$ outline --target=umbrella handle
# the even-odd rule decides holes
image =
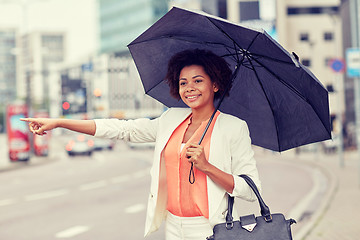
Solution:
[[[192,185],[195,181],[195,178],[193,166],[194,166],[193,162],[191,162],[191,166],[189,176],[189,181]]]

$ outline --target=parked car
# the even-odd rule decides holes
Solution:
[[[132,149],[151,149],[155,148],[155,142],[149,142],[139,143],[127,142],[128,147]]]
[[[108,150],[112,150],[115,144],[115,142],[114,141],[110,139],[94,138],[94,150],[103,150],[107,149]]]
[[[93,152],[94,143],[94,139],[90,139],[84,135],[77,135],[76,138],[72,139],[67,143],[65,148],[69,156],[80,155],[86,155],[91,156]]]

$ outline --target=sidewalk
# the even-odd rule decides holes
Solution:
[[[360,203],[360,186],[359,182],[360,174],[359,158],[356,152],[346,152],[344,156],[344,167],[340,167],[340,161],[337,153],[329,155],[321,153],[302,153],[298,154],[286,152],[276,156],[280,160],[296,162],[300,164],[306,164],[320,169],[328,177],[328,185],[325,193],[322,197],[317,199],[320,203],[313,213],[301,219],[301,226],[300,230],[293,234],[294,240],[355,240],[360,239],[360,227],[359,223]],[[311,205],[307,207],[311,209]]]
[[[359,221],[360,205],[359,164],[359,158],[356,152],[346,152],[344,158],[345,166],[342,168],[339,163],[339,159],[337,154],[329,155],[320,154],[319,158],[311,160],[307,159],[303,161],[311,161],[321,167],[330,174],[332,183],[331,184],[329,196],[315,215],[308,220],[312,223],[302,239],[309,240],[356,240],[360,238],[360,230]],[[305,156],[299,156],[300,160],[306,158]]]

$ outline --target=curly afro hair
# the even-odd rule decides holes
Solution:
[[[193,65],[197,65],[202,66],[204,70],[210,78],[213,83],[215,83],[219,90],[214,94],[214,99],[219,99],[224,93],[227,97],[231,88],[232,81],[231,80],[232,72],[227,62],[221,57],[208,50],[194,49],[190,49],[174,54],[169,61],[167,73],[165,79],[170,87],[170,93],[175,99],[180,99],[179,90],[179,78],[181,70],[185,67]]]

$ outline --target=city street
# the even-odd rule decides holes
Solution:
[[[104,239],[108,240],[117,239],[143,239],[143,235],[150,175],[149,170],[151,165],[152,149],[130,149],[124,142],[118,142],[113,151],[107,151],[95,152],[91,157],[85,156],[68,157],[64,149],[65,141],[62,137],[54,137],[52,141],[52,153],[48,159],[42,159],[41,163],[28,166],[0,172],[0,207],[1,211],[0,220],[0,240],[10,240],[35,239],[39,240],[62,239]],[[273,213],[279,212],[284,213],[287,218],[295,218],[298,222],[293,228],[294,234],[301,228],[303,219],[312,212],[307,207],[313,199],[318,199],[326,189],[326,178],[317,170],[308,166],[297,165],[288,161],[276,160],[278,155],[256,148],[256,155],[263,188],[263,197]],[[259,214],[259,208],[257,202],[249,203],[239,200],[237,207],[241,214]],[[164,239],[164,232],[163,227],[158,231],[146,239]],[[34,161],[41,162],[36,158]]]

